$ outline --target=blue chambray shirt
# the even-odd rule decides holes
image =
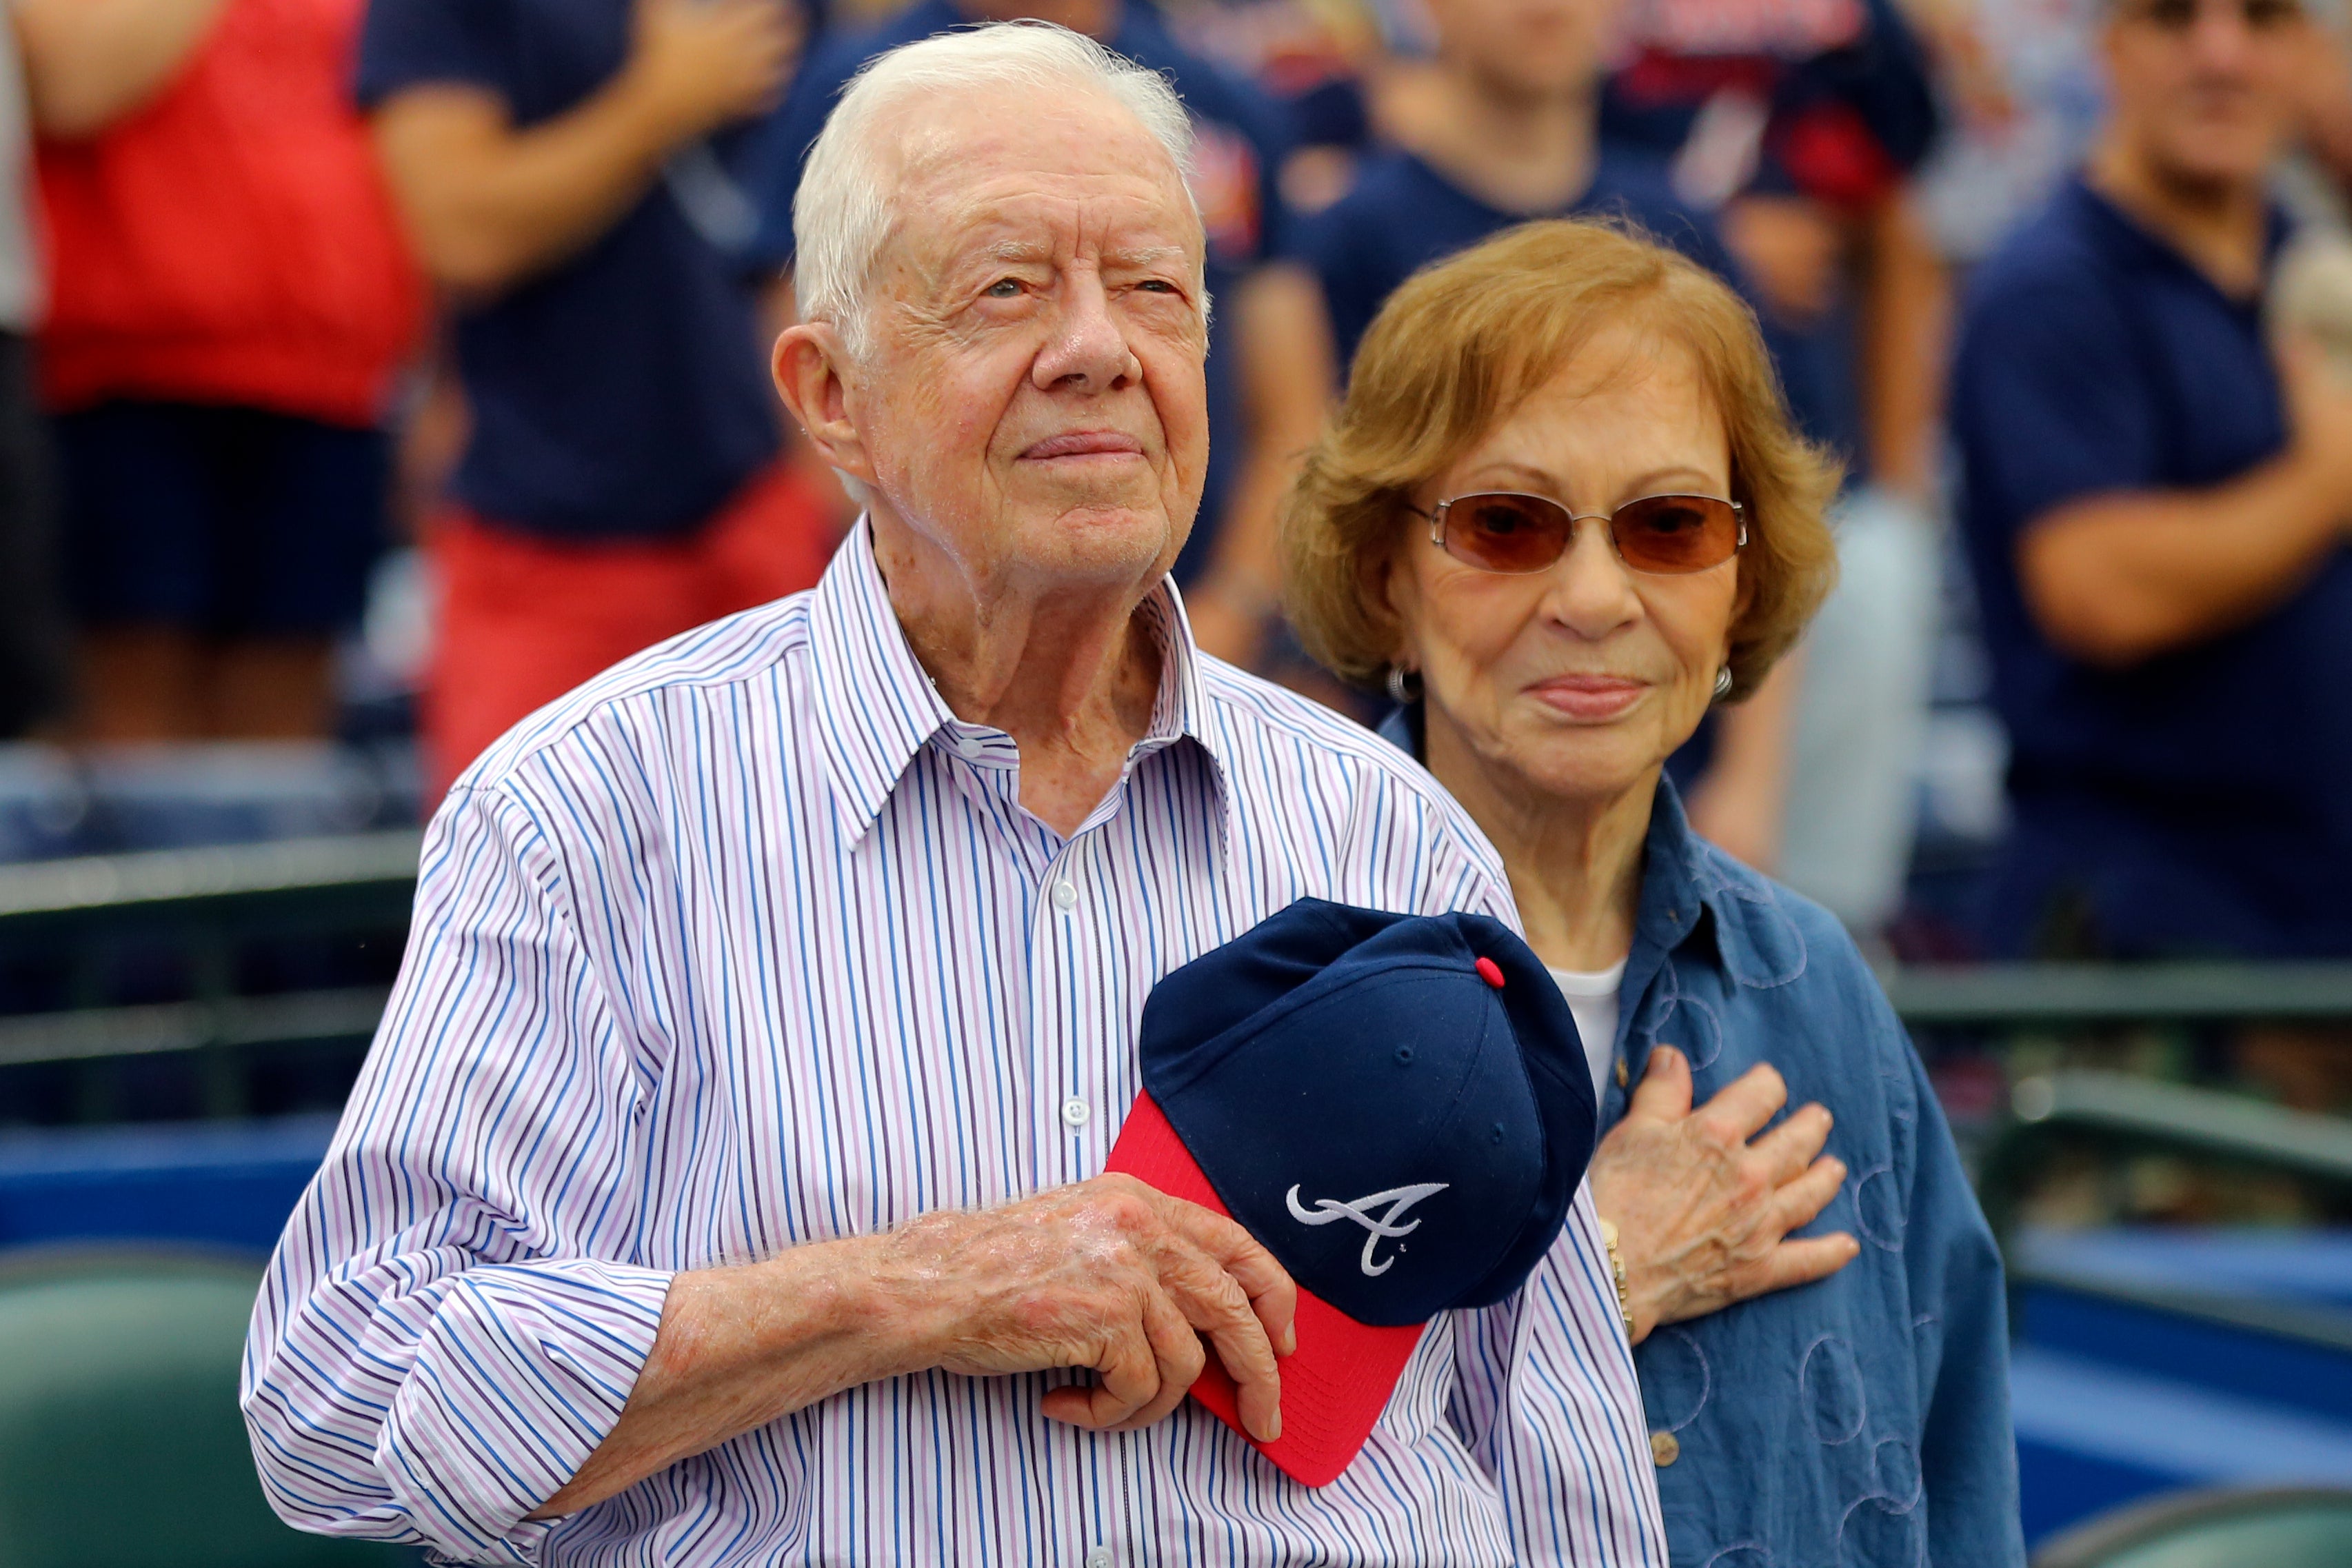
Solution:
[[[1602,1128],[1621,1121],[1654,1045],[1675,1046],[1690,1059],[1699,1104],[1758,1063],[1769,1061],[1788,1080],[1790,1107],[1820,1101],[1835,1118],[1827,1150],[1849,1167],[1844,1190],[1801,1236],[1849,1231],[1861,1255],[1832,1278],[1654,1331],[1634,1352],[1654,1452],[1674,1457],[1655,1472],[1674,1568],[1998,1568],[2023,1563],[2000,1261],[1939,1107],[1905,1030],[1843,927],[1822,908],[1740,864],[1692,832],[1674,786],[1662,777],[1649,830],[1634,940],[1622,982],[1616,1055],[1625,1079],[1603,1086]],[[1381,732],[1417,752],[1402,712]]]

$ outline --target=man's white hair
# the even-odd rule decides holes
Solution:
[[[1008,84],[1045,89],[1092,89],[1128,109],[1162,146],[1181,174],[1188,169],[1193,140],[1187,110],[1168,81],[1083,35],[1053,24],[1019,20],[957,29],[898,47],[870,60],[846,86],[809,153],[793,206],[796,302],[803,320],[828,321],[840,331],[853,358],[864,354],[867,283],[895,216],[891,187],[899,162],[877,143],[877,130],[900,106],[957,89]]]

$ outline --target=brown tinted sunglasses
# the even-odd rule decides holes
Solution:
[[[1460,562],[1488,571],[1522,575],[1548,570],[1565,553],[1578,523],[1590,518],[1606,521],[1614,550],[1627,568],[1650,574],[1686,574],[1706,570],[1731,559],[1748,541],[1739,503],[1700,495],[1665,494],[1632,500],[1608,513],[1576,514],[1559,502],[1538,495],[1500,491],[1469,493],[1441,501],[1432,510],[1407,509],[1431,521],[1431,540]]]

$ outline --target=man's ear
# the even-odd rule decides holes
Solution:
[[[876,484],[875,470],[852,405],[858,400],[846,374],[851,363],[838,331],[829,322],[803,321],[785,329],[776,339],[772,360],[772,374],[782,399],[824,462],[845,476],[869,486]]]

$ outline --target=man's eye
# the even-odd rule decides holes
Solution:
[[[1180,292],[1175,284],[1164,279],[1148,279],[1138,285],[1139,289],[1174,295]]]
[[[988,298],[1008,299],[1017,297],[1021,291],[1021,283],[1013,278],[1003,278],[992,284],[984,292]]]

